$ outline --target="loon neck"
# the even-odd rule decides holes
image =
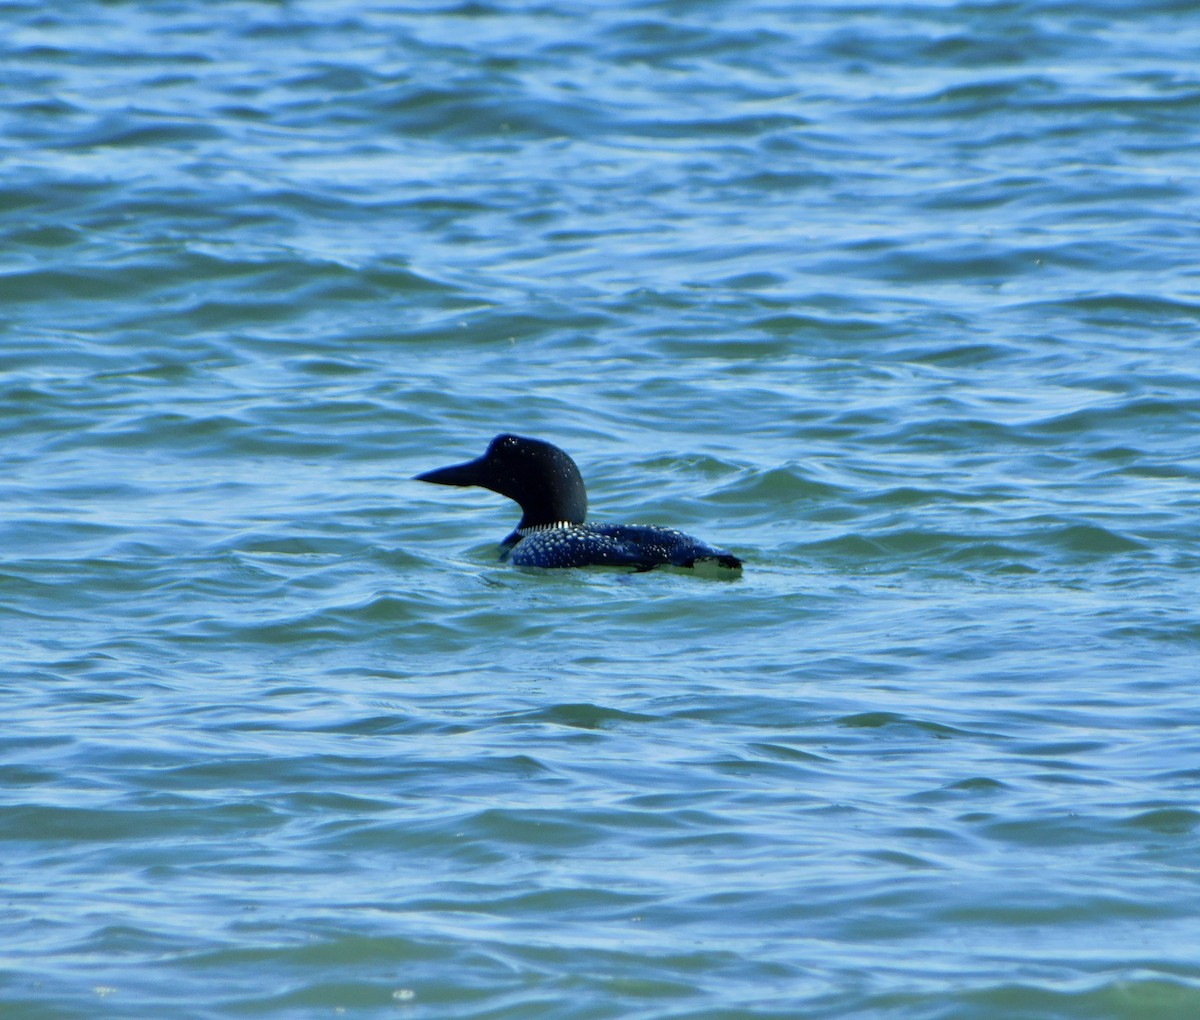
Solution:
[[[527,525],[523,522],[501,541],[501,547],[505,553],[526,537],[536,534],[553,531],[569,529],[582,526],[569,521],[562,520],[558,521]]]
[[[523,537],[532,534],[547,531],[565,529],[580,526],[570,520],[561,520],[557,521],[533,524],[526,524],[523,519],[517,528],[515,533]]]

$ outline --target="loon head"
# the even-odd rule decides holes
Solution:
[[[447,485],[484,487],[514,500],[521,506],[523,513],[518,529],[563,523],[582,524],[585,520],[587,505],[586,491],[580,471],[569,455],[557,447],[544,441],[507,434],[494,437],[483,455],[475,460],[419,474],[415,480]]]

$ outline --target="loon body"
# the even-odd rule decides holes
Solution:
[[[662,565],[688,568],[707,563],[733,570],[742,568],[739,559],[725,550],[712,547],[675,529],[649,525],[585,524],[587,505],[586,489],[577,465],[563,450],[543,441],[503,433],[492,440],[484,454],[475,460],[419,474],[415,479],[450,486],[482,486],[516,501],[524,512],[518,526],[502,543],[502,557],[517,566],[554,568],[602,565],[632,567],[643,571]]]

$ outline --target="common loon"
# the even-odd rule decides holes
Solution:
[[[587,507],[586,489],[579,468],[566,452],[545,441],[505,434],[493,438],[484,454],[475,460],[419,474],[415,479],[443,485],[484,487],[515,500],[524,512],[518,526],[502,543],[501,559],[522,567],[564,568],[599,565],[630,566],[642,572],[661,565],[691,568],[704,563],[740,571],[741,561],[726,550],[715,548],[677,530],[651,525],[584,524]]]

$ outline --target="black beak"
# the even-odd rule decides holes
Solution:
[[[413,479],[431,483],[456,486],[486,486],[486,467],[484,463],[485,458],[481,457],[469,462],[433,470],[417,475]]]

